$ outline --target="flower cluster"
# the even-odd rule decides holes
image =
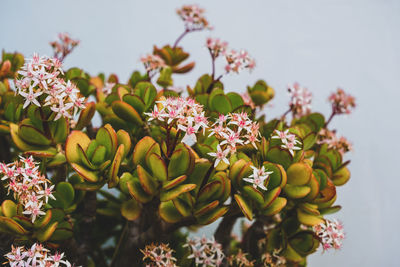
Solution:
[[[251,109],[255,109],[256,108],[255,104],[250,96],[246,91],[245,93],[241,94],[241,96],[244,102],[244,105],[247,105],[251,107]]]
[[[195,265],[199,267],[199,265],[212,267],[221,265],[224,257],[222,250],[221,244],[215,241],[213,237],[209,239],[204,236],[202,238],[196,237],[192,239],[189,238],[187,242],[183,247],[189,247],[192,253],[188,257],[188,259],[195,259]]]
[[[61,61],[56,58],[51,58],[44,56],[41,57],[35,53],[32,59],[27,59],[22,69],[18,73],[22,76],[15,82],[19,93],[25,100],[23,107],[24,109],[31,104],[41,107],[41,100],[43,99],[44,103],[43,106],[49,106],[52,111],[57,114],[53,120],[57,120],[62,117],[67,118],[72,118],[81,109],[85,108],[85,98],[80,96],[80,92],[74,84],[70,81],[66,82],[62,77],[63,73]]]
[[[150,75],[152,75],[158,72],[164,67],[166,66],[166,65],[164,61],[160,56],[152,54],[149,54],[145,56],[142,56],[140,60],[143,63],[146,70],[149,74]]]
[[[213,57],[213,58],[217,58],[220,54],[224,54],[228,47],[228,43],[224,41],[222,41],[218,38],[207,38],[206,45],[207,47],[210,51]]]
[[[207,29],[212,29],[204,15],[205,10],[201,8],[197,5],[185,5],[179,9],[177,9],[177,13],[184,22],[186,31],[191,31]]]
[[[332,109],[335,114],[350,114],[352,110],[352,109],[356,107],[355,99],[354,97],[350,95],[345,93],[343,89],[338,88],[336,92],[331,94],[329,98],[327,99],[331,102],[332,106]]]
[[[274,267],[283,267],[287,266],[286,263],[286,258],[283,258],[285,257],[279,255],[279,251],[278,250],[275,250],[271,253],[264,253],[262,256],[263,266]]]
[[[284,131],[275,130],[276,135],[274,135],[270,138],[275,139],[280,139],[282,143],[281,148],[286,149],[289,151],[292,156],[294,155],[294,151],[296,150],[300,150],[302,148],[295,145],[297,145],[297,144],[301,145],[301,142],[297,140],[295,135],[289,133],[289,129],[288,129]]]
[[[265,191],[268,189],[265,186],[266,181],[268,181],[269,175],[273,173],[272,171],[266,171],[264,166],[260,167],[262,168],[257,168],[253,166],[250,167],[253,169],[253,174],[252,174],[247,178],[243,178],[243,180],[247,182],[252,183],[253,187],[257,189],[258,186],[260,188]]]
[[[149,245],[146,246],[144,250],[141,250],[144,256],[142,260],[147,261],[151,262],[145,266],[152,267],[176,267],[176,258],[173,257],[172,254],[174,250],[170,248],[168,244],[164,244],[162,243],[158,245],[153,244]]]
[[[247,259],[247,253],[243,253],[242,250],[238,249],[240,250],[235,254],[230,255],[227,259],[230,266],[247,267],[253,267],[255,263],[255,261],[251,261]]]
[[[238,53],[236,50],[231,49],[225,53],[225,56],[227,63],[226,67],[225,65],[225,70],[228,74],[229,73],[233,72],[238,73],[245,69],[253,70],[255,66],[255,60],[249,56],[248,52],[244,50],[240,50]]]
[[[80,42],[79,40],[75,40],[70,37],[68,33],[59,33],[58,36],[58,40],[51,42],[50,43],[54,50],[54,57],[58,58],[61,62],[68,54],[70,54],[72,51]]]
[[[330,131],[324,128],[320,130],[319,135],[319,140],[316,142],[319,144],[327,144],[329,149],[330,148],[331,148],[339,151],[342,155],[347,152],[352,151],[352,144],[344,137],[343,136],[339,138],[337,136],[335,131]]]
[[[152,113],[143,113],[150,117],[148,121],[156,120],[165,122],[168,127],[176,126],[178,130],[182,131],[185,134],[182,140],[183,143],[189,144],[193,144],[193,142],[197,142],[197,138],[196,135],[201,128],[204,132],[207,127],[208,129],[208,121],[203,110],[203,105],[196,103],[194,99],[188,98],[187,99],[180,97],[169,97],[155,102],[157,103],[154,107]]]
[[[294,117],[301,117],[310,113],[311,109],[312,95],[310,91],[306,88],[305,87],[301,87],[298,83],[294,83],[294,84],[288,86],[288,91],[291,98],[289,104]]]
[[[50,253],[51,252],[40,244],[35,243],[28,249],[22,246],[20,247],[16,247],[12,246],[11,252],[7,253],[5,256],[9,263],[11,267],[16,267],[41,266],[45,267],[50,266],[54,267],[63,266],[69,267],[73,265],[67,260],[64,260],[64,253],[60,253],[56,252],[54,255]]]
[[[344,233],[343,225],[339,221],[335,220],[331,221],[332,220],[325,220],[325,222],[315,226],[313,228],[314,231],[318,236],[322,245],[323,250],[327,250],[332,248],[336,249],[340,249],[342,245],[342,242],[345,236]]]
[[[46,214],[43,211],[43,205],[47,203],[49,198],[55,199],[56,198],[52,195],[54,186],[44,176],[39,173],[38,168],[39,168],[38,163],[34,162],[33,157],[25,158],[20,156],[20,160],[9,164],[0,163],[0,176],[4,176],[0,179],[3,181],[7,179],[8,183],[5,188],[8,188],[8,193],[13,192],[15,198],[23,205],[24,209],[23,214],[28,215],[31,217],[32,222],[34,222],[38,216]]]
[[[102,91],[106,97],[107,96],[110,95],[112,93],[112,89],[115,85],[115,83],[107,83],[109,82],[105,83],[104,87],[103,87]]]
[[[249,118],[247,113],[244,112],[240,113],[231,113],[227,115],[222,115],[222,113],[212,126],[209,136],[215,135],[217,139],[221,140],[217,147],[217,153],[207,153],[211,156],[216,158],[215,167],[222,160],[228,164],[229,164],[227,157],[229,153],[234,154],[236,151],[238,145],[243,145],[251,143],[257,150],[256,142],[259,142],[258,137],[260,136],[259,129],[259,124],[253,121]],[[224,149],[220,148],[224,145]]]

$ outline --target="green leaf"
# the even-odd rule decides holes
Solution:
[[[279,197],[281,190],[280,186],[275,188],[271,190],[268,190],[264,195],[264,199],[265,199],[263,207],[263,209],[265,209],[270,206],[277,197]]]
[[[67,208],[71,206],[74,200],[75,196],[75,192],[72,185],[70,183],[66,182],[61,182],[57,184],[56,189],[57,194],[61,197],[61,200],[64,204],[64,208]]]
[[[293,158],[291,154],[286,150],[283,149],[278,146],[277,146],[270,148],[270,149],[267,154],[267,160],[271,162],[276,163],[281,165],[286,169],[289,167],[292,162]]]
[[[179,212],[175,207],[172,201],[169,201],[165,202],[161,202],[159,206],[159,214],[161,218],[165,221],[169,223],[175,223],[179,221],[183,218],[181,214]]]
[[[186,149],[177,149],[179,150],[175,150],[171,156],[170,161],[168,167],[168,174],[169,178],[173,178],[186,174],[186,173],[190,166],[190,155],[188,150]]]
[[[118,184],[118,174],[122,159],[124,151],[124,146],[122,143],[118,148],[110,168],[108,175],[108,184],[109,188],[114,187]]]
[[[230,100],[226,95],[220,94],[218,95],[216,95],[212,98],[211,103],[213,109],[222,114],[226,114],[232,111],[234,109]]]
[[[132,146],[132,143],[130,138],[129,133],[124,130],[118,130],[117,134],[117,138],[118,144],[122,144],[124,145],[124,149],[123,158],[125,158],[130,151]]]
[[[252,220],[253,218],[253,213],[252,209],[251,204],[247,201],[241,196],[237,194],[235,194],[234,197],[243,214],[245,215],[248,220]]]
[[[85,168],[75,163],[71,163],[71,167],[77,172],[77,174],[85,180],[89,182],[95,183],[99,181],[99,178],[95,172],[88,170]]]
[[[16,215],[17,213],[17,205],[11,200],[4,200],[1,206],[1,211],[3,215],[10,218]]]
[[[308,226],[314,226],[324,222],[324,220],[319,216],[304,212],[302,209],[297,209],[297,217],[300,222],[301,223]]]
[[[100,145],[94,149],[91,161],[95,166],[99,166],[101,164],[105,161],[107,151],[105,147],[101,145]]]
[[[203,225],[207,225],[212,223],[223,216],[225,214],[228,212],[229,208],[224,206],[213,210],[212,211],[201,216],[196,217],[199,224]]]
[[[287,181],[287,174],[281,165],[268,162],[264,162],[263,165],[264,166],[266,171],[272,171],[272,172],[269,176],[269,181],[267,187],[268,191],[277,187],[281,187],[281,188],[285,186]]]
[[[319,246],[320,242],[312,231],[302,231],[297,233],[289,239],[289,243],[294,250],[301,255],[305,257],[306,256],[315,252]]]
[[[260,205],[264,204],[264,198],[263,193],[262,193],[258,190],[252,186],[246,185],[243,187],[243,191],[247,196],[258,204]]]
[[[126,184],[133,182],[134,178],[131,173],[125,172],[120,176],[119,186],[122,192],[126,194],[130,194],[129,193],[128,185]]]
[[[58,222],[53,222],[55,223],[50,224],[45,228],[41,229],[34,234],[36,238],[37,238],[39,242],[44,242],[48,240],[52,235],[56,229],[58,225]]]
[[[277,197],[267,208],[262,211],[262,214],[267,216],[271,216],[276,214],[280,212],[286,205],[287,203],[287,199],[282,197]]]
[[[311,178],[312,174],[312,168],[307,164],[302,162],[298,162],[291,165],[287,170],[287,182],[292,185],[303,185],[308,184]]]
[[[295,199],[302,198],[306,196],[310,193],[311,190],[309,186],[297,186],[289,184],[288,184],[284,187],[284,191],[286,195],[290,198]]]
[[[127,185],[130,195],[135,198],[138,202],[142,203],[146,203],[152,200],[153,196],[149,194],[144,191],[138,178],[136,176],[132,181],[128,182],[127,181]]]
[[[8,232],[10,232],[17,235],[24,235],[28,233],[28,231],[18,223],[12,219],[7,217],[1,216],[0,217],[0,231],[5,230]]]
[[[187,179],[187,183],[190,183],[198,185],[197,186],[193,191],[196,195],[199,190],[201,185],[206,175],[212,164],[206,159],[196,159],[193,171],[188,177]]]
[[[172,69],[169,67],[164,67],[160,72],[159,78],[157,80],[157,84],[165,88],[173,85],[172,74]]]
[[[140,216],[141,212],[141,208],[138,202],[134,199],[130,199],[130,200],[123,202],[121,206],[121,213],[123,217],[130,221],[136,220]]]
[[[112,109],[116,115],[122,119],[135,125],[142,125],[143,121],[141,117],[137,111],[130,105],[122,101],[117,100],[119,101],[114,101],[112,104]]]
[[[90,102],[86,103],[85,107],[81,112],[77,123],[75,127],[76,130],[81,130],[88,125],[91,121],[95,113],[96,109],[96,104],[93,102]]]
[[[203,187],[202,187],[198,195],[197,200],[198,203],[209,202],[207,201],[215,200],[215,198],[218,198],[218,193],[219,193],[221,189],[221,185],[222,185],[220,181],[213,181],[208,183]]]
[[[50,210],[47,210],[45,215],[38,218],[34,223],[34,227],[38,229],[42,228],[48,225],[48,224],[51,220],[52,216],[52,209],[48,209]]]
[[[239,107],[244,105],[244,103],[243,99],[238,93],[230,92],[231,93],[227,93],[226,95],[229,99],[232,105],[232,110],[234,110]]]
[[[139,178],[140,183],[143,189],[146,193],[150,195],[154,195],[156,193],[158,185],[154,178],[140,165],[137,166],[137,171]]]
[[[115,153],[114,148],[113,135],[112,137],[110,133],[104,126],[97,131],[96,138],[96,143],[105,147],[107,152],[106,154],[106,158],[110,158],[113,157],[114,153]]]
[[[145,158],[146,154],[152,145],[156,143],[156,141],[152,138],[150,136],[146,136],[140,140],[136,145],[134,149],[133,156],[133,161],[134,165],[144,165],[145,163]]]
[[[154,177],[156,177],[160,182],[165,181],[168,179],[167,167],[165,163],[162,158],[158,155],[154,153],[151,153],[148,158],[148,165]]]
[[[22,139],[28,143],[35,145],[42,145],[46,146],[51,144],[51,140],[48,139],[41,131],[30,125],[23,124],[19,126],[19,135]]]
[[[172,200],[176,198],[180,195],[184,193],[188,192],[194,189],[197,186],[194,184],[183,184],[185,185],[181,185],[174,187],[171,189],[167,191],[162,191],[160,195],[160,200],[163,201],[167,201]]]
[[[217,208],[219,204],[219,202],[220,201],[216,200],[211,202],[210,203],[201,205],[195,209],[194,214],[196,216],[200,216],[205,214]]]
[[[123,96],[123,101],[127,103],[133,107],[139,114],[142,114],[145,110],[146,109],[145,104],[141,98],[139,96],[131,94],[127,94]]]
[[[78,144],[83,148],[81,149],[86,150],[89,145],[90,141],[89,137],[87,135],[80,131],[72,131],[70,135],[68,137],[66,141],[65,150],[65,154],[66,158],[69,163],[76,163],[80,162],[80,155],[78,151]]]
[[[186,180],[187,178],[187,176],[185,175],[181,175],[183,176],[180,176],[170,181],[167,181],[164,183],[162,188],[165,190],[168,190],[180,184]]]
[[[334,185],[339,186],[343,185],[348,182],[348,181],[350,178],[350,172],[347,167],[342,167],[334,173],[332,177],[332,183],[333,181]]]

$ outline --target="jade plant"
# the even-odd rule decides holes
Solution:
[[[0,253],[11,266],[71,266],[70,262],[84,266],[306,266],[308,256],[320,247],[323,251],[340,248],[344,239],[343,226],[339,221],[324,216],[341,210],[336,204],[337,186],[343,186],[351,176],[345,154],[353,148],[343,136],[339,138],[330,123],[335,116],[351,113],[355,105],[355,99],[340,88],[328,98],[333,110],[328,118],[312,110],[312,95],[308,89],[296,83],[287,87],[290,99],[287,111],[283,115],[268,121],[259,112],[268,113],[268,103],[274,98],[275,90],[263,80],[258,80],[242,94],[230,91],[222,82],[230,76],[255,67],[255,61],[245,50],[232,50],[225,41],[209,37],[205,42],[211,61],[211,73],[203,75],[185,90],[177,90],[172,77],[187,73],[195,67],[194,61],[187,62],[189,55],[179,44],[182,38],[192,32],[212,29],[204,14],[204,10],[195,5],[186,5],[176,11],[184,23],[184,30],[173,45],[155,46],[152,52],[141,58],[145,72],[134,71],[127,82],[121,81],[115,73],[92,75],[79,68],[63,69],[63,61],[79,43],[65,33],[59,35],[59,40],[50,43],[54,50],[53,58],[36,54],[27,59],[20,53],[3,53],[0,65]],[[202,227],[213,224],[214,235],[201,231]],[[225,69],[216,68],[216,60],[226,61]],[[241,232],[232,231],[238,222]]]

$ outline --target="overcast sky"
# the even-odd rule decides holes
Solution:
[[[210,71],[210,63],[204,43],[207,36],[219,37],[228,41],[233,48],[245,48],[257,60],[257,68],[250,74],[245,73],[223,78],[228,91],[243,92],[247,84],[252,84],[259,78],[265,79],[276,91],[273,107],[265,110],[269,119],[287,110],[286,84],[296,81],[310,89],[314,94],[313,109],[328,115],[330,108],[326,100],[329,94],[339,86],[356,96],[358,108],[351,116],[335,118],[332,125],[338,129],[338,134],[345,136],[353,142],[355,151],[350,153],[352,177],[349,183],[338,191],[338,203],[344,206],[335,216],[344,222],[347,237],[341,251],[324,253],[318,252],[309,258],[310,266],[398,266],[400,206],[398,194],[400,183],[398,152],[400,148],[398,140],[400,136],[399,118],[400,76],[400,1],[396,0],[278,0],[241,1],[227,0],[204,0],[198,1],[207,11],[207,17],[216,30],[209,32],[194,33],[186,37],[181,43],[197,63],[196,68],[188,75],[175,79],[177,86],[194,85],[196,77]],[[52,0],[32,1],[2,0],[0,4],[1,13],[0,20],[0,48],[10,51],[16,50],[28,56],[35,52],[42,54],[52,54],[48,42],[55,39],[57,33],[65,31],[81,40],[81,44],[66,61],[66,67],[78,66],[93,74],[100,72],[115,73],[125,82],[134,69],[142,69],[139,60],[140,56],[151,51],[154,44],[161,45],[173,42],[183,29],[182,23],[175,14],[175,9],[188,1],[172,0],[148,1],[89,1],[73,0],[60,2]]]

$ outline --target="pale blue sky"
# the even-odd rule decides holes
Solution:
[[[358,108],[351,116],[334,119],[332,126],[338,127],[338,133],[347,137],[354,143],[355,151],[350,153],[352,178],[348,184],[338,190],[338,203],[343,205],[343,209],[335,215],[344,222],[347,236],[342,250],[337,252],[317,253],[310,258],[310,266],[398,266],[399,211],[400,201],[398,195],[400,180],[398,166],[400,145],[396,138],[400,136],[398,100],[400,96],[400,0],[279,0],[237,1],[231,0],[205,0],[197,2],[207,10],[207,15],[215,31],[190,34],[181,43],[191,54],[197,65],[193,72],[175,80],[178,86],[193,85],[197,76],[210,71],[210,63],[204,44],[206,36],[222,37],[233,47],[247,49],[256,59],[258,65],[253,73],[224,77],[227,90],[242,91],[261,77],[276,89],[276,97],[273,102],[274,107],[265,111],[270,119],[286,110],[288,100],[285,85],[296,81],[310,89],[314,95],[313,108],[328,115],[329,107],[326,99],[330,92],[340,86],[357,97]],[[78,66],[93,74],[115,72],[125,81],[134,68],[142,68],[139,62],[140,55],[151,51],[153,44],[161,45],[173,42],[183,29],[182,23],[175,14],[175,9],[188,1],[171,0],[123,1],[84,1],[80,0],[60,1],[33,1],[1,0],[0,5],[1,12],[0,21],[1,28],[0,48],[10,51],[16,50],[29,56],[34,52],[52,54],[47,42],[55,39],[57,32],[66,31],[81,40],[81,44],[66,61],[66,67]]]

